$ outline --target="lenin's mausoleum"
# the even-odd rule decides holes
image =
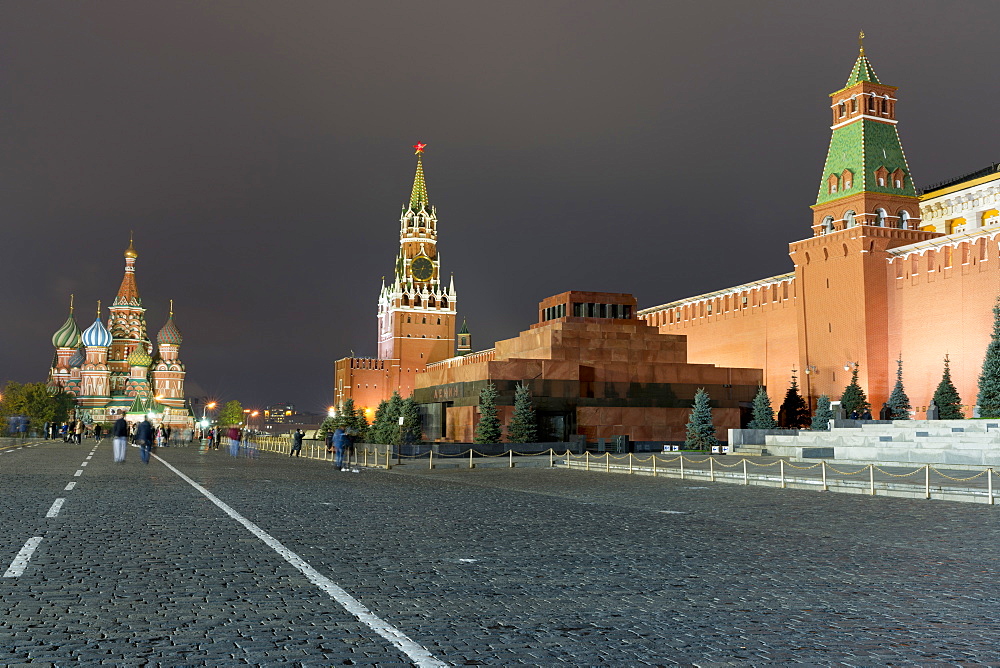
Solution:
[[[790,244],[791,272],[640,310],[629,294],[570,292],[548,298],[539,305],[539,320],[526,331],[487,350],[472,353],[471,338],[464,324],[456,339],[457,297],[452,280],[444,282],[437,250],[437,212],[430,206],[419,157],[413,191],[400,219],[400,246],[392,282],[383,284],[379,300],[379,358],[347,358],[337,361],[334,396],[338,405],[350,397],[369,413],[394,391],[414,396],[423,407],[427,440],[470,441],[477,419],[478,391],[490,381],[499,388],[501,417],[508,420],[515,384],[529,384],[539,416],[540,437],[549,440],[625,435],[635,441],[681,441],[696,388],[707,388],[719,432],[745,424],[757,384],[765,383],[773,403],[780,402],[794,373],[811,408],[822,393],[838,400],[857,363],[860,381],[876,411],[889,396],[901,358],[906,391],[921,418],[942,375],[946,354],[968,417],[972,416],[978,376],[993,325],[992,309],[1000,292],[1000,164],[919,191],[915,186],[897,133],[896,88],[882,83],[862,49],[844,87],[831,94],[831,139],[806,238]]]

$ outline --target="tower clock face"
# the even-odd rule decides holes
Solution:
[[[419,281],[429,281],[433,275],[433,263],[427,256],[419,256],[414,258],[411,264],[411,272],[413,277]]]

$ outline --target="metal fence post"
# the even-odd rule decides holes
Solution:
[[[825,460],[821,460],[822,478],[822,487],[823,491],[828,491],[827,477],[826,472],[826,467]]]
[[[685,479],[684,463],[684,459],[683,455],[680,455],[680,477],[682,480]]]
[[[633,474],[633,454],[629,452],[629,474]]]
[[[588,471],[590,470],[590,464],[589,459],[590,459],[589,455],[589,451],[585,451],[585,470]]]
[[[748,482],[747,461],[746,458],[744,458],[742,462],[743,465],[744,483],[746,485],[750,484]]]
[[[473,457],[474,449],[470,447],[469,452],[469,467],[470,469],[474,468]]]
[[[869,467],[870,471],[870,485],[871,495],[875,495],[874,478],[874,465],[870,463]]]
[[[514,468],[513,455],[513,449],[509,450],[509,468]]]
[[[988,468],[987,471],[988,493],[988,503],[992,505],[994,504],[993,496],[992,479],[992,468]]]
[[[433,469],[434,468],[433,459],[433,450],[429,450],[429,469]]]
[[[553,468],[554,466],[554,449],[550,447],[550,453],[549,451],[550,457],[550,466],[548,467]]]
[[[782,489],[786,487],[785,481],[784,466],[784,459],[779,459],[780,467],[780,485]]]
[[[655,477],[657,476],[656,463],[656,459],[655,455],[656,454],[652,455],[652,476]]]
[[[606,472],[610,472],[610,452],[606,452]]]
[[[715,481],[714,458],[710,457],[709,455],[710,471],[710,479],[713,483]]]
[[[925,464],[925,499],[931,499],[930,493],[929,472],[929,464]]]

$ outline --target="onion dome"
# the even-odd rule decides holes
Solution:
[[[80,345],[81,332],[71,311],[66,321],[52,337],[52,343],[55,348],[76,348]]]
[[[102,323],[98,317],[92,325],[83,332],[82,339],[83,345],[89,347],[107,347],[111,345],[112,341],[112,336]]]
[[[130,234],[130,243],[128,248],[124,253],[124,258],[137,259],[137,253],[134,248],[132,236]]]
[[[160,345],[170,345],[179,346],[182,342],[182,336],[175,324],[173,318],[173,303],[171,299],[171,307],[167,322],[159,332],[157,336],[157,343]]]
[[[82,366],[86,360],[86,355],[84,347],[79,347],[76,351],[69,359],[67,363],[69,367],[74,368]]]
[[[146,350],[144,345],[139,345],[131,353],[128,357],[127,360],[130,367],[149,367],[152,362],[152,358]]]

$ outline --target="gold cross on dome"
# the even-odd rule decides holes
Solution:
[[[860,52],[863,56],[864,52],[863,42],[865,35],[863,31],[863,30],[859,32],[859,40],[858,38],[859,44]]]

